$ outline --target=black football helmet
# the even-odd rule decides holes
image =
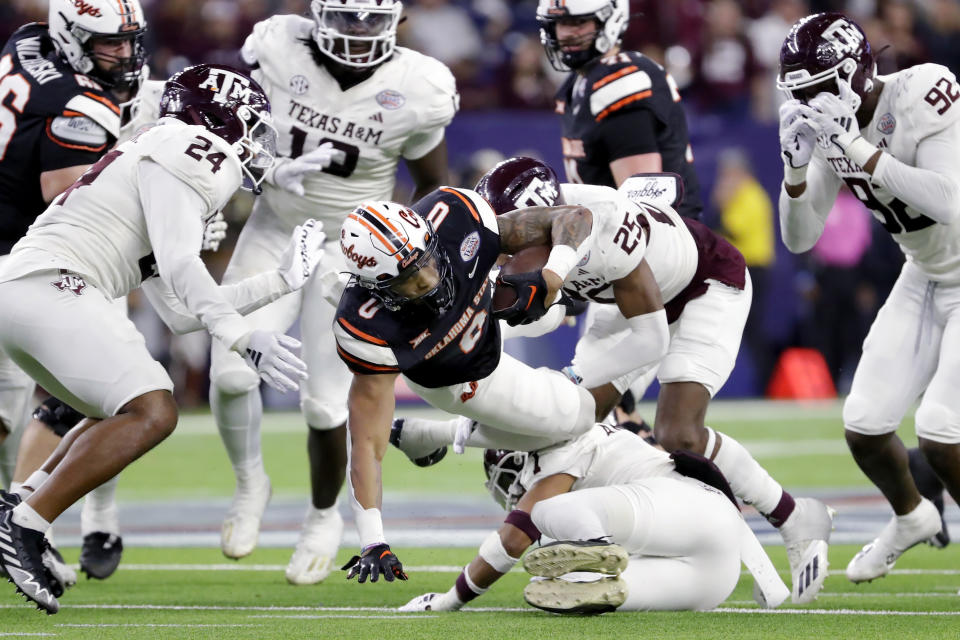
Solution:
[[[564,203],[560,190],[560,183],[554,170],[546,164],[533,158],[520,156],[507,159],[499,163],[481,177],[474,190],[489,202],[494,211],[498,215],[520,208],[532,206],[553,206]]]
[[[498,504],[507,511],[513,510],[516,504],[526,491],[520,483],[520,474],[527,460],[528,453],[520,451],[513,451],[502,449],[485,449],[483,460],[484,471],[487,478],[485,486]]]
[[[876,74],[876,66],[870,45],[862,29],[854,22],[840,13],[820,13],[805,17],[793,25],[781,48],[777,88],[786,92],[789,97],[807,101],[821,91],[849,97],[850,107],[856,112],[863,100],[873,87],[873,79]],[[840,83],[845,83],[851,91],[840,91]]]
[[[223,65],[198,64],[180,71],[166,82],[160,101],[160,117],[170,116],[192,125],[199,125],[230,143],[240,159],[245,178],[243,187],[258,194],[266,171],[271,167],[276,156],[277,133],[272,123],[269,100],[260,85],[242,71]]]

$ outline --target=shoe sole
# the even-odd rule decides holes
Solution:
[[[628,565],[628,555],[621,547],[611,544],[602,544],[587,542],[568,542],[550,543],[531,551],[524,557],[523,564],[526,571],[532,575],[553,578],[569,573],[579,571],[595,572],[613,576],[619,575]]]
[[[806,604],[814,601],[821,590],[828,575],[828,543],[823,540],[816,540],[811,543],[803,554],[803,559],[800,569],[792,575],[792,586],[791,599],[794,604]]]
[[[56,598],[51,595],[47,598],[39,599],[39,594],[41,590],[37,588],[36,582],[32,575],[21,569],[13,567],[8,570],[7,581],[15,585],[17,593],[23,596],[29,602],[35,604],[38,610],[50,615],[56,614],[59,610],[59,603]]]
[[[595,582],[571,582],[560,579],[537,580],[530,583],[524,588],[524,598],[527,603],[536,608],[553,613],[581,615],[597,615],[615,610],[625,602],[627,595],[627,585],[620,577],[607,577]]]

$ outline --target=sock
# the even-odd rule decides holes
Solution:
[[[45,533],[50,527],[50,523],[42,517],[26,502],[22,502],[13,509],[12,514],[12,521],[21,527]]]
[[[255,474],[257,468],[265,475],[263,468],[260,431],[262,416],[262,401],[258,388],[243,394],[227,394],[220,392],[214,387],[210,392],[210,403],[221,437],[238,478],[242,472]]]
[[[37,490],[46,480],[49,476],[49,474],[41,469],[37,469],[22,483],[20,491],[28,491],[26,497],[21,494],[24,499]]]
[[[465,568],[458,577],[453,588],[453,595],[449,591],[446,596],[454,595],[459,602],[466,603],[485,593],[488,589],[478,587],[470,578],[467,572],[468,568]]]
[[[20,494],[23,484],[23,483],[12,481],[9,487],[9,493],[13,494],[20,495],[22,500],[23,496]]]
[[[101,532],[110,534],[119,535],[118,507],[114,498],[119,477],[115,477],[93,490],[85,496],[81,516],[81,534],[85,536],[95,532]]]
[[[716,432],[716,438],[721,443],[713,461],[723,473],[737,497],[752,505],[762,514],[771,514],[778,509],[785,494],[792,501],[783,489],[749,453],[741,444],[731,437],[720,432]],[[789,513],[783,514],[782,509],[777,515],[782,516],[784,520]]]

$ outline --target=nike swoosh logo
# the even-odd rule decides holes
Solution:
[[[527,304],[524,310],[528,310],[532,302],[536,295],[538,288],[536,285],[531,285],[531,294]]]
[[[474,262],[473,268],[472,269],[468,275],[468,279],[472,279],[476,271],[478,265],[479,259],[478,257]]]

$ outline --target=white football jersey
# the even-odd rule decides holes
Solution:
[[[363,200],[391,200],[399,158],[419,159],[439,144],[458,107],[458,96],[451,71],[439,61],[399,46],[390,60],[378,67],[370,78],[344,91],[330,73],[316,62],[306,42],[312,38],[313,22],[305,17],[281,14],[257,24],[241,50],[245,61],[255,67],[250,75],[260,83],[271,101],[274,123],[279,133],[278,148],[280,156],[300,157],[328,141],[344,153],[344,161],[336,161],[322,172],[307,174],[303,183],[305,195],[301,197],[267,183],[263,191],[271,210],[288,219],[291,226],[311,217],[322,221],[329,236],[337,232],[344,217]]]
[[[159,105],[165,85],[165,81],[148,80],[141,83],[136,98],[136,102],[130,121],[121,127],[117,145],[121,144],[131,138],[142,128],[154,123],[159,117]]]
[[[528,490],[540,479],[559,473],[569,474],[577,478],[571,490],[629,484],[634,481],[650,477],[669,476],[679,477],[667,452],[650,445],[637,435],[627,430],[602,424],[597,424],[580,436],[560,445],[530,454],[520,475],[520,484]]]
[[[670,207],[631,200],[617,190],[605,186],[574,184],[561,184],[561,192],[565,203],[580,205],[590,209],[593,215],[593,227],[590,236],[578,253],[582,258],[566,277],[563,288],[571,294],[602,303],[614,304],[612,282],[630,274],[645,258],[661,291],[663,302],[669,302],[691,282],[698,266],[698,251],[694,240],[682,218]]]
[[[960,89],[952,72],[945,67],[934,64],[921,64],[887,76],[878,76],[884,83],[873,118],[861,132],[864,138],[904,164],[915,166],[918,145],[923,139],[952,127],[960,127],[960,107],[954,104],[960,100]],[[837,175],[883,225],[900,246],[908,261],[913,262],[932,280],[960,281],[960,224],[941,225],[900,200],[883,187],[872,182],[871,176],[832,145],[825,149],[819,143],[815,149],[813,163]]]
[[[138,165],[142,159],[151,159],[181,180],[184,189],[193,188],[203,199],[206,209],[197,213],[205,218],[220,209],[240,186],[242,178],[240,161],[229,143],[200,126],[188,125],[172,118],[163,118],[158,123],[105,155],[41,214],[14,248],[0,276],[6,280],[44,269],[58,268],[72,271],[87,278],[110,298],[118,298],[137,288],[145,277],[152,275],[152,250],[140,198]]]

